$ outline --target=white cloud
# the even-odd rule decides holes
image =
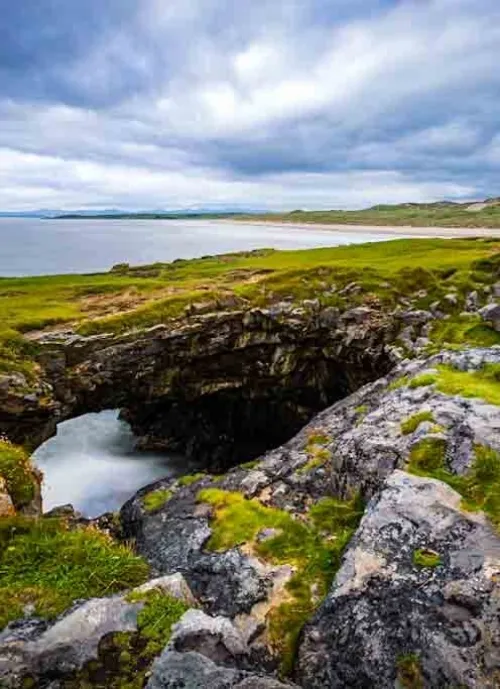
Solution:
[[[174,207],[214,203],[276,208],[354,206],[378,203],[478,196],[492,181],[500,163],[498,126],[500,79],[496,64],[500,45],[500,5],[494,0],[402,0],[384,12],[363,11],[364,3],[354,4],[357,16],[339,23],[309,11],[315,4],[290,0],[262,1],[237,6],[224,0],[142,0],[135,16],[108,29],[85,56],[58,69],[80,90],[82,104],[21,99],[0,102],[0,208],[17,209],[49,205],[64,208],[89,206]],[[100,104],[114,91],[118,94],[112,104]]]
[[[135,209],[219,204],[244,205],[250,200],[259,199],[259,208],[355,207],[384,202],[420,201],[445,196],[451,198],[470,195],[471,189],[460,185],[415,183],[398,173],[386,172],[363,172],[319,174],[284,173],[277,175],[268,175],[254,179],[236,179],[223,175],[219,172],[187,167],[181,171],[158,171],[143,167],[108,164],[25,154],[0,148],[0,207],[10,206],[14,211],[37,207],[59,207],[63,209],[109,206],[110,201],[121,207]],[[47,179],[54,181],[52,186],[45,184]]]

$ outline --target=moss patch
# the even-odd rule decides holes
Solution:
[[[136,601],[144,601],[145,605],[139,613],[137,623],[138,629],[137,633],[116,633],[103,638],[100,643],[98,659],[90,662],[80,671],[63,682],[63,689],[94,689],[99,686],[108,689],[143,689],[147,675],[154,660],[162,651],[170,639],[172,626],[179,621],[188,608],[186,604],[158,590],[153,590],[135,598]]]
[[[461,315],[457,315],[445,320],[441,319],[434,321],[430,335],[432,344],[426,349],[430,353],[438,352],[444,348],[456,349],[466,345],[475,346],[483,346],[487,347],[500,344],[500,334],[483,322],[479,316],[473,315],[468,316]]]
[[[474,449],[475,455],[474,461],[466,474],[460,475],[452,473],[445,464],[446,441],[438,439],[428,438],[417,444],[411,451],[408,469],[411,473],[438,479],[446,483],[456,490],[463,498],[462,507],[469,511],[484,511],[496,528],[500,529],[500,454],[491,448],[483,445],[476,445]]]
[[[14,505],[16,509],[20,509],[28,505],[35,497],[37,486],[37,480],[34,469],[26,452],[20,447],[13,445],[5,439],[0,438],[0,476],[5,479],[7,490],[12,499]]]
[[[396,663],[397,671],[397,677],[401,685],[405,689],[424,689],[424,681],[422,673],[420,657],[415,653],[407,653],[398,656]]]
[[[172,490],[168,489],[158,489],[148,493],[143,497],[142,502],[145,510],[150,513],[158,510],[162,508],[171,498],[174,494]]]
[[[449,366],[439,366],[437,376],[435,380],[437,389],[445,394],[452,395],[458,395],[468,398],[479,398],[491,404],[500,406],[500,365],[496,364],[486,364],[482,369],[474,372],[464,372]]]
[[[352,535],[363,512],[362,502],[357,498],[347,502],[326,498],[312,507],[304,520],[292,517],[288,512],[264,506],[256,499],[247,499],[241,494],[211,488],[201,491],[197,500],[213,505],[215,511],[212,523],[212,535],[207,545],[210,550],[223,551],[244,543],[250,544],[255,553],[264,560],[278,564],[291,564],[296,572],[286,586],[290,599],[271,611],[268,616],[268,628],[271,645],[282,660],[282,670],[284,674],[291,671],[295,655],[296,645],[301,628],[327,593],[340,562],[341,554]],[[274,528],[278,530],[278,535],[261,543],[256,540],[260,530]]]
[[[418,567],[425,568],[432,568],[436,567],[440,565],[442,561],[440,555],[433,551],[426,549],[418,549],[413,552],[412,560],[414,565]]]
[[[416,431],[420,424],[424,422],[433,422],[434,418],[432,412],[428,411],[421,411],[409,417],[401,423],[401,431],[404,435],[408,435]]]
[[[113,542],[110,537],[92,528],[69,530],[64,521],[51,519],[31,519],[16,517],[0,520],[0,629],[11,620],[22,617],[23,606],[33,604],[38,615],[51,618],[57,615],[70,606],[74,600],[107,595],[139,584],[147,579],[149,568],[143,559],[133,554],[129,547]]]
[[[179,486],[184,487],[189,486],[206,477],[206,474],[202,473],[197,473],[189,475],[183,476],[179,478],[177,482]]]
[[[425,387],[431,385],[435,383],[437,379],[436,374],[428,372],[430,373],[425,373],[412,379],[408,383],[408,387],[411,389],[415,389],[421,387]]]

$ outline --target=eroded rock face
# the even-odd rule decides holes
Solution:
[[[373,499],[347,552],[331,592],[311,623],[304,630],[296,671],[296,679],[301,685],[310,689],[360,687],[385,689],[394,686],[408,659],[414,657],[416,686],[429,687],[461,686],[482,688],[499,686],[500,677],[500,539],[482,515],[463,512],[460,495],[441,482],[396,471],[390,476],[379,495]],[[436,566],[426,567],[415,564],[421,552],[435,554]]]
[[[41,370],[38,393],[27,396],[7,379],[5,390],[0,387],[0,429],[13,441],[36,445],[54,433],[58,421],[85,413],[110,408],[120,408],[141,440],[141,447],[180,451],[200,460],[205,468],[219,470],[254,457],[288,439],[318,411],[389,369],[394,364],[386,345],[394,340],[399,327],[398,317],[367,309],[362,318],[309,308],[297,309],[288,306],[285,311],[265,310],[232,311],[193,316],[189,320],[121,335],[78,336],[73,333],[46,334],[37,338]]]

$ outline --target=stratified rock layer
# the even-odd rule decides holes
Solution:
[[[124,334],[83,337],[70,333],[45,334],[36,339],[42,371],[37,392],[26,396],[14,384],[0,389],[0,428],[12,441],[36,445],[54,433],[57,422],[77,415],[109,408],[120,408],[145,447],[181,451],[198,460],[204,467],[219,470],[254,457],[288,439],[319,410],[388,370],[393,364],[388,345],[395,340],[400,319],[367,309],[361,321],[355,310],[341,314],[334,309],[295,308],[288,306],[286,311],[255,310],[214,313],[193,317],[185,321]]]

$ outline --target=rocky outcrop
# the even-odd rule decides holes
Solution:
[[[269,619],[282,601],[295,568],[261,558],[250,541],[217,551],[207,548],[214,526],[214,511],[198,497],[208,488],[242,496],[259,504],[294,515],[295,519],[307,520],[312,506],[332,497],[347,499],[359,490],[370,505],[333,585],[332,591],[305,632],[294,680],[302,687],[391,687],[399,674],[406,672],[405,663],[416,663],[423,687],[491,686],[497,670],[496,646],[500,631],[495,605],[497,576],[500,571],[500,540],[482,513],[465,513],[459,495],[443,483],[401,472],[412,461],[413,451],[425,442],[442,449],[443,468],[451,475],[465,475],[473,467],[478,445],[500,453],[500,407],[480,399],[442,393],[433,378],[442,366],[470,374],[500,363],[500,348],[441,353],[429,358],[404,363],[389,376],[366,386],[320,414],[287,444],[270,452],[250,467],[234,469],[222,477],[200,477],[186,485],[174,480],[159,482],[140,491],[122,510],[122,523],[126,533],[159,574],[181,570],[205,611],[231,619],[255,657],[265,658]],[[144,505],[147,494],[164,490],[169,498],[151,513]],[[439,566],[429,569],[413,563],[419,551],[439,557]],[[265,528],[256,540],[276,537],[280,530]],[[445,662],[437,672],[438,659],[449,655],[454,671]]]
[[[484,688],[498,686],[500,679],[500,539],[482,515],[463,511],[460,495],[441,482],[396,471],[389,477],[378,496],[373,499],[347,552],[331,592],[311,623],[306,626],[300,647],[296,676],[300,685],[311,689],[361,687],[386,689],[400,681],[400,686],[438,687],[457,686]],[[413,675],[413,684],[404,684],[404,675],[410,671]]]
[[[281,671],[305,689],[412,687],[430,689],[458,686],[479,689],[498,686],[500,667],[500,538],[494,525],[500,523],[500,396],[499,391],[500,347],[441,352],[440,354],[401,363],[396,369],[317,414],[293,439],[252,462],[216,476],[204,474],[160,481],[142,489],[122,507],[118,531],[150,563],[153,577],[174,577],[189,610],[168,630],[169,642],[155,649],[156,660],[144,678],[149,689],[188,687],[282,688]],[[54,654],[46,639],[74,639],[85,658],[73,663],[71,672],[83,672],[97,653],[100,664],[108,657],[106,673],[119,653],[108,638],[109,627],[88,628],[69,636],[64,629],[86,609],[79,606],[51,625],[30,618],[9,628],[0,639],[0,653],[15,653],[24,670],[43,660],[43,673],[59,680],[66,658],[73,658],[74,646]],[[135,599],[116,597],[82,605],[119,612],[102,616],[123,634],[124,619],[136,630],[139,611]],[[50,689],[74,689],[78,684],[62,684]],[[428,316],[413,315],[412,319],[423,323]],[[108,674],[105,685],[116,689]],[[15,672],[9,664],[5,677]]]

